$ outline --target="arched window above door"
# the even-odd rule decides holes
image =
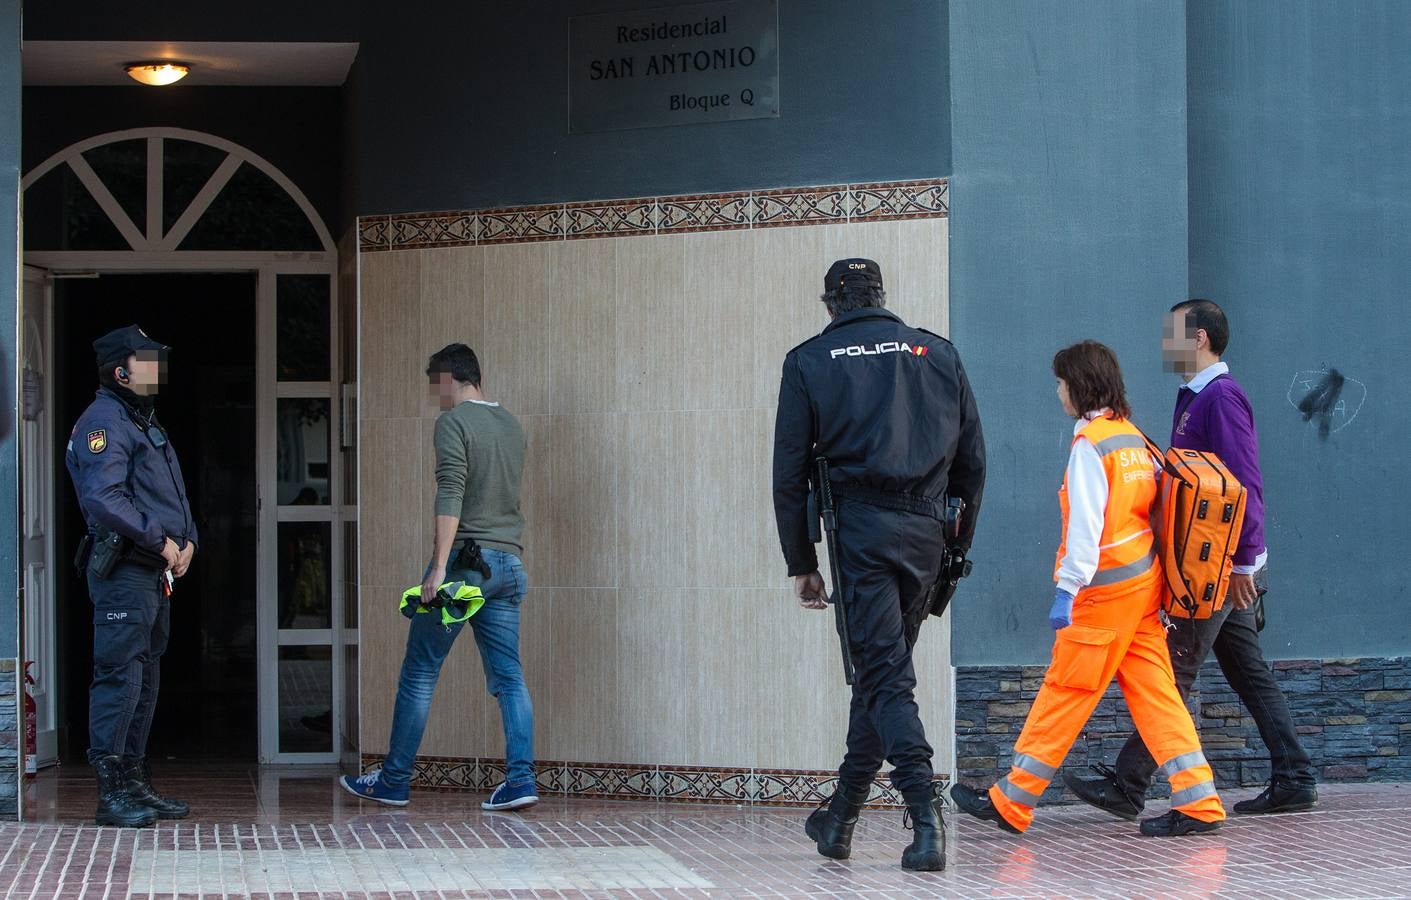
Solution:
[[[201,252],[224,251],[331,252],[334,248],[327,229],[303,193],[276,168],[246,149],[214,136],[177,129],[139,129],[97,136],[66,148],[27,174],[24,179],[25,251],[88,251]]]

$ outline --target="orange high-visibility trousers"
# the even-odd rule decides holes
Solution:
[[[1095,597],[1082,591],[1074,605],[1071,625],[1057,631],[1051,663],[1014,748],[1014,759],[1009,775],[990,788],[989,796],[1006,821],[1022,831],[1032,823],[1034,807],[1115,676],[1140,736],[1171,782],[1171,807],[1206,823],[1226,818],[1193,722],[1176,689],[1165,633],[1157,616],[1162,587],[1160,564],[1141,576]]]

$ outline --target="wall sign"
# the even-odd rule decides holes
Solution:
[[[779,117],[778,0],[721,0],[714,2],[569,18],[569,132],[577,133]]]

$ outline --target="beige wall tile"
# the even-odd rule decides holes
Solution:
[[[360,587],[359,670],[359,723],[361,752],[386,753],[397,683],[406,637],[406,620],[397,610],[397,602],[407,585],[382,584],[365,584]]]
[[[423,439],[423,422],[417,419],[364,419],[360,428],[362,502],[360,508],[359,580],[363,584],[412,583],[418,578],[428,554],[425,529],[430,517],[425,491],[425,466],[420,462],[427,451]]]
[[[542,587],[614,587],[618,584],[617,525],[618,508],[616,502],[621,418],[613,413],[588,415],[527,417],[524,421],[529,444],[521,499],[526,519],[525,560],[532,582]]]
[[[681,303],[687,326],[672,356],[677,365],[667,368],[667,377],[684,380],[684,409],[741,409],[754,403],[758,392],[752,389],[762,378],[756,351],[759,335],[752,231],[727,231],[689,236],[685,243],[683,281],[659,299],[662,303]]]
[[[563,242],[527,243],[484,247],[485,315],[484,352],[481,356],[487,395],[518,415],[548,414],[548,357],[559,339],[549,331],[551,306],[564,301],[555,294],[563,249]]]
[[[548,367],[550,411],[556,414],[606,412],[615,409],[617,393],[617,253],[623,239],[596,239],[567,242],[556,250],[560,259],[549,312],[548,338],[544,346]]]
[[[650,676],[638,670],[633,660],[623,657],[618,649],[620,621],[618,593],[615,589],[556,589],[551,591],[553,615],[546,621],[548,637],[539,664],[546,679],[545,702],[536,701],[547,735],[538,752],[542,758],[561,761],[634,762],[627,738],[634,731],[656,729],[629,717],[629,707],[620,699],[626,681]]]
[[[422,264],[418,355],[407,367],[405,377],[419,379],[430,355],[448,344],[457,342],[469,344],[483,359],[485,331],[485,281],[483,263],[484,247],[456,247],[428,253]]]
[[[709,448],[695,446],[685,430],[691,414],[644,411],[622,416],[616,509],[620,581],[621,587],[669,589],[686,585],[686,543],[691,514],[687,485],[693,480],[692,472]],[[720,522],[719,527],[730,529],[732,523]],[[726,433],[721,439],[730,440],[732,436]]]
[[[772,497],[772,438],[775,414],[769,409],[687,413],[678,433],[682,440],[678,456],[689,463],[680,501],[686,511],[687,527],[685,538],[686,584],[714,589],[730,587],[753,588],[778,586],[786,574],[775,525]]]
[[[694,665],[702,644],[726,653],[726,644],[717,630],[704,634],[697,630],[696,599],[703,592],[665,585],[657,590],[623,590],[619,592],[616,654],[622,668],[616,686],[616,702],[621,705],[620,717],[634,725],[616,737],[623,762],[681,763],[699,756],[694,740],[700,711],[697,704],[702,677]]]
[[[909,323],[945,336],[948,332],[948,278],[947,259],[948,219],[927,219],[891,222],[869,227],[885,228],[896,232],[895,261],[889,269],[885,264],[883,270],[888,292],[888,303]]]
[[[619,411],[675,410],[684,407],[687,379],[700,375],[682,372],[700,356],[692,352],[693,343],[702,337],[690,330],[691,320],[681,294],[685,273],[685,253],[689,237],[682,235],[619,239],[617,254],[617,332],[615,362],[617,377],[617,407]]]
[[[424,369],[424,357],[418,361],[421,276],[424,259],[438,251],[401,251],[362,254],[360,258],[361,274],[360,300],[361,370],[359,389],[360,415],[366,419],[418,415],[425,395],[424,379],[412,375]]]
[[[742,614],[746,633],[754,644],[742,658],[752,660],[756,677],[775,688],[759,694],[757,703],[746,712],[756,719],[757,741],[752,751],[761,768],[833,769],[840,763],[845,747],[850,691],[843,681],[842,667],[832,610],[811,611],[800,608],[790,589],[763,592]]]
[[[618,493],[618,548],[623,586],[640,588],[678,585],[713,588],[778,586],[784,573],[773,516],[771,481],[773,410],[766,409],[648,413],[623,416]]]

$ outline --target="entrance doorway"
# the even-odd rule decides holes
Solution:
[[[67,407],[42,428],[43,413],[21,425],[36,458],[59,461],[49,475],[34,467],[53,502],[37,510],[25,552],[26,572],[44,587],[26,595],[26,659],[47,660],[67,676],[39,714],[41,737],[62,692],[67,754],[77,757],[86,743],[86,697],[75,669],[92,659],[73,619],[86,602],[80,582],[61,565],[72,524],[39,521],[60,512],[78,515],[61,457],[69,428],[94,387],[96,374],[87,343],[107,328],[137,321],[174,348],[171,389],[160,407],[172,430],[193,497],[210,494],[195,510],[203,536],[189,602],[198,609],[183,624],[180,595],[174,604],[174,634],[164,662],[191,675],[165,678],[156,729],[190,722],[189,733],[158,735],[173,754],[293,764],[337,762],[350,747],[344,706],[357,634],[346,593],[356,533],[355,467],[344,462],[354,450],[356,389],[342,378],[352,368],[343,336],[354,333],[340,312],[337,254],[328,230],[299,188],[267,161],[224,138],[160,127],[100,135],[68,147],[24,175],[26,335],[33,347],[57,345],[81,364],[56,359]],[[251,677],[256,685],[252,707],[220,693]],[[218,534],[231,542],[219,550],[208,545]]]
[[[173,348],[169,377],[157,400],[158,414],[180,458],[200,539],[198,556],[172,597],[171,638],[163,660],[161,692],[148,748],[154,759],[253,761],[257,760],[257,554],[258,520],[256,466],[256,276],[252,273],[203,274],[106,274],[96,278],[58,280],[54,288],[55,468],[62,485],[56,500],[56,533],[60,560],[70,556],[86,529],[63,459],[70,428],[93,398],[96,380],[91,341],[112,329],[134,323]],[[57,654],[61,707],[60,755],[81,763],[87,750],[88,688],[91,676],[92,624],[86,586],[69,565],[57,567]]]

